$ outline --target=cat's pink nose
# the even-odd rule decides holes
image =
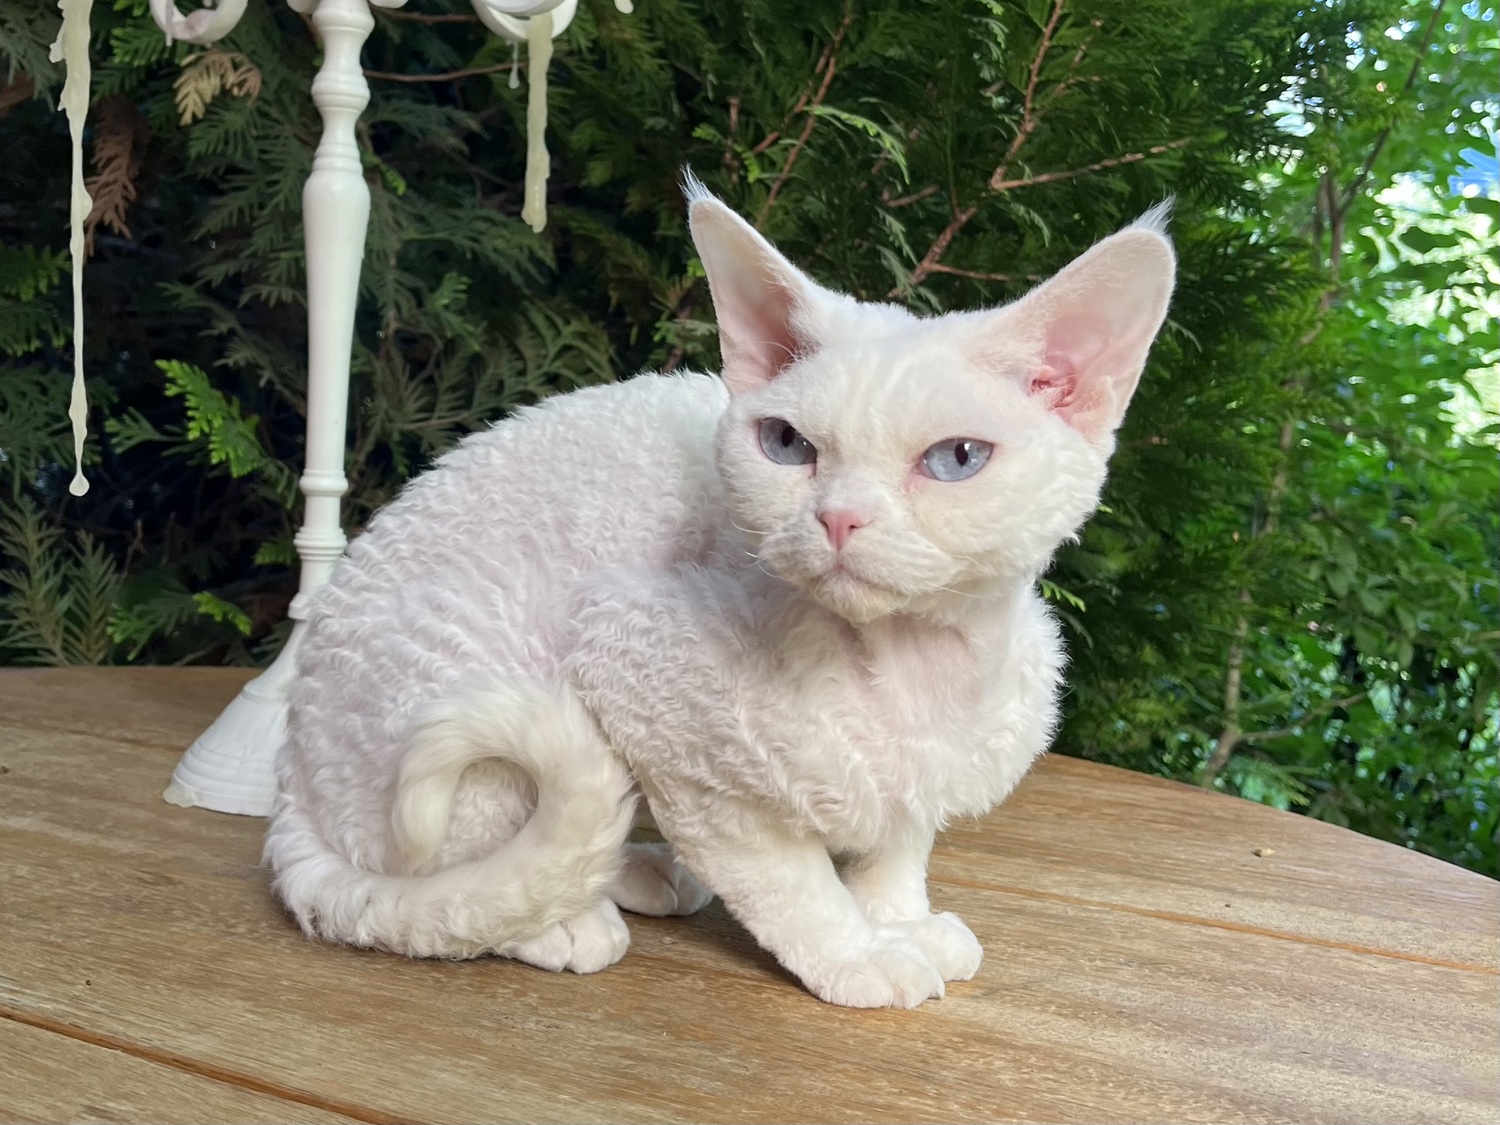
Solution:
[[[827,510],[819,513],[818,519],[824,526],[829,540],[836,551],[841,551],[854,531],[866,525],[867,521],[855,512],[848,510]]]

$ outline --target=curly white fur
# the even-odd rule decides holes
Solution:
[[[629,937],[616,907],[661,914],[697,910],[713,891],[813,994],[838,1004],[913,1006],[977,971],[981,948],[959,918],[929,912],[924,873],[934,834],[950,816],[981,814],[1005,798],[1051,737],[1064,658],[1056,625],[1032,587],[1056,548],[1095,508],[1116,430],[1170,298],[1174,265],[1161,213],[1103,242],[1018,303],[996,310],[921,320],[894,306],[863,304],[817,287],[717,200],[691,189],[689,214],[719,315],[724,375],[645,376],[552,399],[463,442],[377,516],[317,597],[302,648],[266,853],[280,897],[310,934],[424,956],[510,955],[548,968],[594,971],[623,956]],[[920,470],[925,449],[955,436],[994,444],[990,462],[967,480],[942,482]],[[812,464],[773,463],[756,436],[764,418],[785,419],[818,450]],[[671,847],[625,844],[639,793]],[[835,540],[830,511],[854,521],[846,541]]]

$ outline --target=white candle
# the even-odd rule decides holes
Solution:
[[[84,223],[92,208],[92,200],[84,186],[82,155],[82,135],[89,104],[91,69],[88,54],[92,0],[57,0],[63,16],[61,29],[49,55],[53,62],[66,61],[66,77],[59,104],[68,117],[72,146],[72,181],[70,201],[70,251],[72,266],[74,369],[69,415],[72,422],[75,456],[75,475],[69,486],[70,493],[79,497],[87,492],[89,485],[81,470],[82,451],[86,435],[87,402],[83,371],[83,325],[82,274],[84,258]]]
[[[550,157],[546,147],[545,134],[547,119],[547,70],[552,53],[552,36],[553,18],[550,11],[528,18],[528,54],[527,155],[522,217],[535,232],[540,233],[546,226],[546,186],[550,171]]]

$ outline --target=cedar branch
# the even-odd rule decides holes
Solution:
[[[126,239],[133,237],[126,221],[127,211],[138,195],[137,177],[139,173],[143,150],[151,135],[149,123],[129,98],[117,95],[102,99],[96,106],[92,157],[95,173],[84,182],[94,202],[84,224],[87,255],[94,254],[96,228],[102,223]]]
[[[1016,281],[1021,279],[1019,275],[1000,273],[974,271],[950,266],[941,263],[937,263],[932,266],[932,272],[952,275],[974,280],[1008,282]],[[1042,280],[1039,275],[1025,275],[1025,280],[1034,281]]]
[[[1009,166],[1021,148],[1039,123],[1035,105],[1036,89],[1043,66],[1065,6],[1065,0],[1055,0],[1053,11],[1044,29],[1038,49],[1033,58],[1023,99],[1022,122],[1003,159],[991,177],[991,183],[1004,180]]]
[[[1021,124],[1006,153],[990,180],[1003,179],[1011,160],[1035,127],[1033,111],[1036,84],[1065,5],[1066,0],[1055,0],[1053,11],[1044,29],[1031,65],[1023,103]],[[960,209],[955,202],[952,219],[939,234],[917,265],[908,276],[905,286],[894,287],[887,295],[888,300],[899,296],[903,288],[915,287],[931,274],[957,235],[977,213],[977,206]]]
[[[244,54],[211,48],[187,56],[182,62],[182,69],[174,83],[174,100],[181,125],[186,126],[204,117],[209,104],[222,92],[245,98],[253,99],[258,96],[262,85],[261,72]]]
[[[936,185],[929,186],[911,194],[894,199],[883,197],[882,201],[886,207],[892,209],[907,206],[921,201],[937,193],[941,189]]]
[[[1066,0],[1055,0],[1031,62],[1023,94],[1020,123],[1003,156],[986,184],[987,192],[994,193],[1070,179],[1106,169],[1134,163],[1187,145],[1190,139],[1186,138],[1106,159],[1081,168],[1014,179],[1009,177],[1009,171],[1023,147],[1041,123],[1044,109],[1080,80],[1076,72],[1093,38],[1092,32],[1074,53],[1061,80],[1039,101],[1038,92],[1042,72],[1064,12]],[[967,277],[969,272],[939,268],[942,258],[958,234],[978,212],[978,205],[962,208],[955,201],[951,219],[901,285],[887,293],[887,299],[896,299],[905,290],[919,284],[933,273],[953,273]],[[1103,22],[1096,20],[1091,22],[1096,32]],[[993,87],[985,92],[991,93],[999,88]]]
[[[1046,173],[1022,179],[998,180],[992,179],[989,185],[990,190],[997,192],[1070,179],[1102,170],[1138,162],[1147,158],[1186,146],[1191,138],[1181,138],[1175,141],[1150,147],[1145,150],[1099,161],[1084,167],[1066,171]]]
[[[776,199],[787,180],[817,121],[814,111],[823,103],[837,69],[838,52],[853,20],[852,5],[846,3],[844,19],[828,46],[824,49],[814,73],[815,77],[821,70],[823,79],[809,102],[807,91],[793,108],[792,116],[805,112],[806,120],[802,132],[790,151],[755,221],[755,229],[761,229]]]

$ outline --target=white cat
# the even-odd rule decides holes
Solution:
[[[952,816],[983,814],[1005,798],[1051,738],[1064,656],[1057,627],[1033,587],[1054,551],[1095,509],[1119,423],[1166,310],[1176,268],[1161,209],[1101,243],[1013,305],[922,320],[895,306],[861,303],[817,286],[699,184],[689,183],[690,221],[719,317],[723,375],[646,376],[553,398],[464,441],[381,512],[318,594],[303,644],[266,852],[280,897],[309,934],[421,956],[506,955],[554,970],[598,971],[622,957],[630,937],[618,911],[689,914],[714,894],[818,998],[849,1006],[914,1006],[977,972],[982,949],[962,920],[930,912],[924,874],[935,832]],[[626,844],[640,794],[668,844]]]

